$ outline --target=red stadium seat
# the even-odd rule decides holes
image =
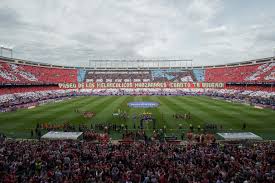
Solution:
[[[77,82],[77,70],[75,69],[68,69],[54,68],[35,66],[16,64],[7,63],[0,60],[0,83],[5,84],[35,84],[56,83],[60,83],[67,82],[65,83]]]
[[[205,81],[208,82],[274,82],[275,80],[275,63],[267,63],[263,64],[252,65],[240,66],[229,67],[215,68],[207,68],[205,71]]]

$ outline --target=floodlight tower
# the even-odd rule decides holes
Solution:
[[[0,55],[3,56],[3,49],[5,51],[9,51],[10,52],[10,56],[12,59],[13,55],[13,48],[12,47],[8,47],[6,46],[0,45]]]

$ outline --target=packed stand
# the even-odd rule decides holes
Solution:
[[[237,66],[230,67],[212,68],[206,68],[205,73],[205,82],[275,82],[275,62],[271,62],[269,63],[253,65]]]
[[[152,81],[151,72],[152,71],[146,70],[148,71],[138,70],[134,71],[120,70],[88,70],[86,74],[86,82],[150,82]]]
[[[0,95],[0,111],[7,111],[4,109],[11,109],[14,107],[24,108],[29,106],[25,104],[31,104],[36,103],[40,101],[54,100],[61,99],[66,97],[79,96],[108,96],[112,95],[114,96],[129,95],[134,96],[138,95],[159,96],[183,96],[187,95],[196,96],[205,95],[213,97],[218,97],[227,100],[233,100],[244,101],[249,104],[253,105],[258,104],[269,106],[275,108],[275,92],[257,91],[236,90],[224,89],[93,89],[86,89],[76,90],[70,89],[72,90],[55,90],[31,92]]]
[[[223,99],[228,100],[238,101],[243,103],[244,102],[251,105],[256,105],[261,104],[259,105],[269,106],[273,108],[274,110],[275,104],[275,92],[257,91],[252,91],[230,90],[224,89],[218,90],[212,89],[208,89],[205,93],[205,95],[215,97],[219,97]]]
[[[194,74],[193,70],[181,69],[156,69],[151,71],[153,80],[155,82],[192,82],[196,81],[200,79],[199,76]],[[197,76],[199,77],[194,77]]]
[[[60,90],[61,89],[57,86],[50,86],[45,85],[41,86],[20,86],[4,87],[0,88],[0,95],[8,94],[23,93],[31,92],[44,91],[56,90]]]
[[[3,182],[112,182],[127,182],[140,183],[158,182],[163,183],[168,182],[181,183],[200,182],[204,183],[217,182],[228,182],[232,183],[243,182],[260,182],[273,183],[275,180],[275,148],[274,143],[256,143],[232,145],[228,144],[198,144],[176,145],[161,143],[143,144],[145,143],[119,144],[95,144],[91,142],[83,141],[78,142],[74,141],[20,141],[2,140],[0,143],[0,180]]]
[[[46,102],[50,100],[56,100],[61,99],[65,97],[75,96],[76,94],[74,90],[52,90],[48,91],[40,91],[34,92],[20,93],[10,94],[0,95],[0,111],[9,111],[18,108],[25,108],[30,106],[27,104],[33,105],[37,105],[40,103]]]
[[[61,83],[65,82],[66,83],[77,82],[77,70],[75,69],[68,69],[54,68],[35,66],[16,64],[4,62],[0,60],[0,83],[3,84],[35,84],[56,83]]]
[[[228,85],[227,84],[226,89],[247,91],[262,91],[271,92],[275,92],[275,84],[273,87],[272,85],[270,86],[253,85]]]

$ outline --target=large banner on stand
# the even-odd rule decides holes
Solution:
[[[59,88],[64,89],[101,89],[122,88],[225,88],[225,84],[223,83],[215,83],[195,82],[126,82],[124,83],[120,82],[110,83],[92,82],[87,82],[83,83],[59,83]]]

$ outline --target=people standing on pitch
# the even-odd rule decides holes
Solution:
[[[132,117],[133,123],[133,128],[136,129],[136,120],[137,116],[135,112]]]
[[[31,138],[33,138],[34,132],[33,134],[33,129],[31,129]]]
[[[201,126],[199,124],[197,127],[198,132],[202,131],[201,130]]]
[[[244,121],[242,129],[243,130],[247,129],[246,128],[246,123]]]
[[[189,126],[191,132],[193,132],[194,127],[193,126],[191,123]]]

